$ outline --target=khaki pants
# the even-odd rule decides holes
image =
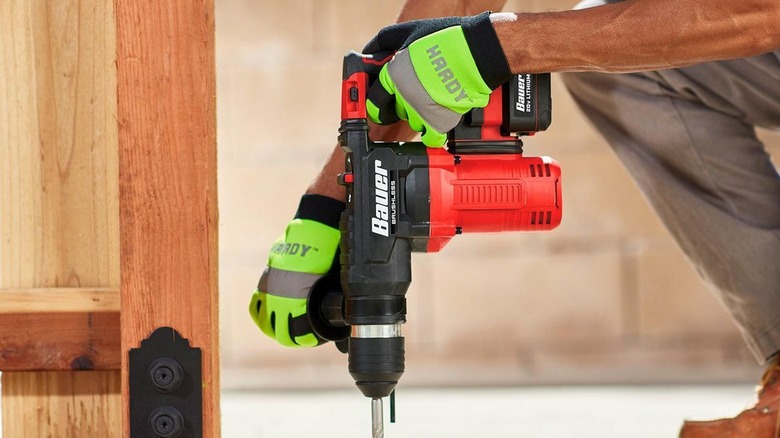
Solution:
[[[780,349],[780,175],[754,131],[755,126],[780,129],[780,51],[751,58],[708,63],[686,68],[631,74],[570,73],[564,76],[567,86],[584,113],[604,136],[627,168],[661,219],[705,280],[712,286],[739,326],[752,352],[761,363]]]

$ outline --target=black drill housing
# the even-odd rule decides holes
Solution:
[[[404,323],[406,319],[406,292],[411,282],[411,251],[425,252],[429,233],[428,200],[418,196],[406,197],[406,191],[428,193],[427,157],[424,149],[394,144],[372,143],[368,137],[368,125],[366,120],[344,120],[341,124],[339,142],[347,153],[345,172],[341,179],[347,190],[347,207],[341,219],[341,284],[344,290],[344,316],[347,325],[374,325],[387,326]],[[391,393],[404,370],[404,339],[400,336],[364,338],[349,336],[349,370],[361,392],[369,398],[385,397]],[[387,207],[387,221],[376,227],[377,208]],[[384,192],[375,186],[376,179],[382,179],[382,186],[388,188]],[[401,202],[408,199],[417,201],[418,205]],[[354,183],[343,181],[350,174]],[[386,200],[386,205],[379,204]]]
[[[362,393],[368,397],[378,398],[390,395],[404,371],[404,340],[400,333],[400,325],[406,321],[406,292],[411,282],[411,252],[427,252],[430,234],[430,188],[426,147],[420,143],[384,143],[370,141],[364,105],[369,73],[375,76],[381,64],[369,56],[352,52],[344,58],[342,101],[342,119],[339,131],[339,144],[347,154],[344,174],[339,176],[339,182],[346,187],[346,209],[341,218],[340,282],[329,276],[314,286],[310,294],[308,314],[317,335],[327,340],[342,341],[348,334],[349,371]],[[449,150],[453,153],[519,153],[523,142],[509,135],[529,134],[546,129],[550,123],[551,108],[549,75],[519,75],[505,85],[501,134],[507,137],[499,141],[482,141],[482,109],[476,109],[467,114],[459,125],[449,133]],[[379,335],[360,335],[356,328],[373,327],[388,329]]]

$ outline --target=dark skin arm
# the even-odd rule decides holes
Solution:
[[[512,71],[532,73],[570,71],[633,72],[686,66],[708,61],[742,58],[769,52],[780,48],[780,0],[627,0],[622,2],[584,10],[542,13],[513,13],[493,14],[491,18]]]

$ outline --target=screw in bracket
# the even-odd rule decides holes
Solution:
[[[175,438],[181,435],[184,430],[184,419],[181,413],[175,408],[171,406],[162,406],[154,410],[149,416],[150,424],[154,433],[160,438]]]
[[[163,393],[169,393],[177,390],[181,385],[184,373],[180,364],[175,359],[164,357],[155,360],[149,367],[150,376],[153,384],[157,390]]]

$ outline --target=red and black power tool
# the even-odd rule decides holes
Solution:
[[[344,59],[341,120],[339,143],[347,154],[344,173],[338,179],[346,187],[347,205],[341,219],[341,280],[327,277],[311,290],[308,313],[316,333],[324,339],[336,341],[348,340],[349,371],[362,393],[374,400],[374,426],[381,423],[381,399],[391,394],[404,370],[404,340],[400,330],[406,319],[406,293],[411,281],[411,252],[439,252],[455,234],[481,232],[524,231],[547,231],[559,225],[562,213],[561,170],[557,162],[548,157],[523,157],[520,137],[545,130],[551,123],[550,75],[519,74],[492,93],[487,107],[468,112],[458,126],[448,133],[447,148],[429,148],[419,142],[387,143],[370,141],[365,105],[369,75],[377,72],[382,62],[352,51]]]

